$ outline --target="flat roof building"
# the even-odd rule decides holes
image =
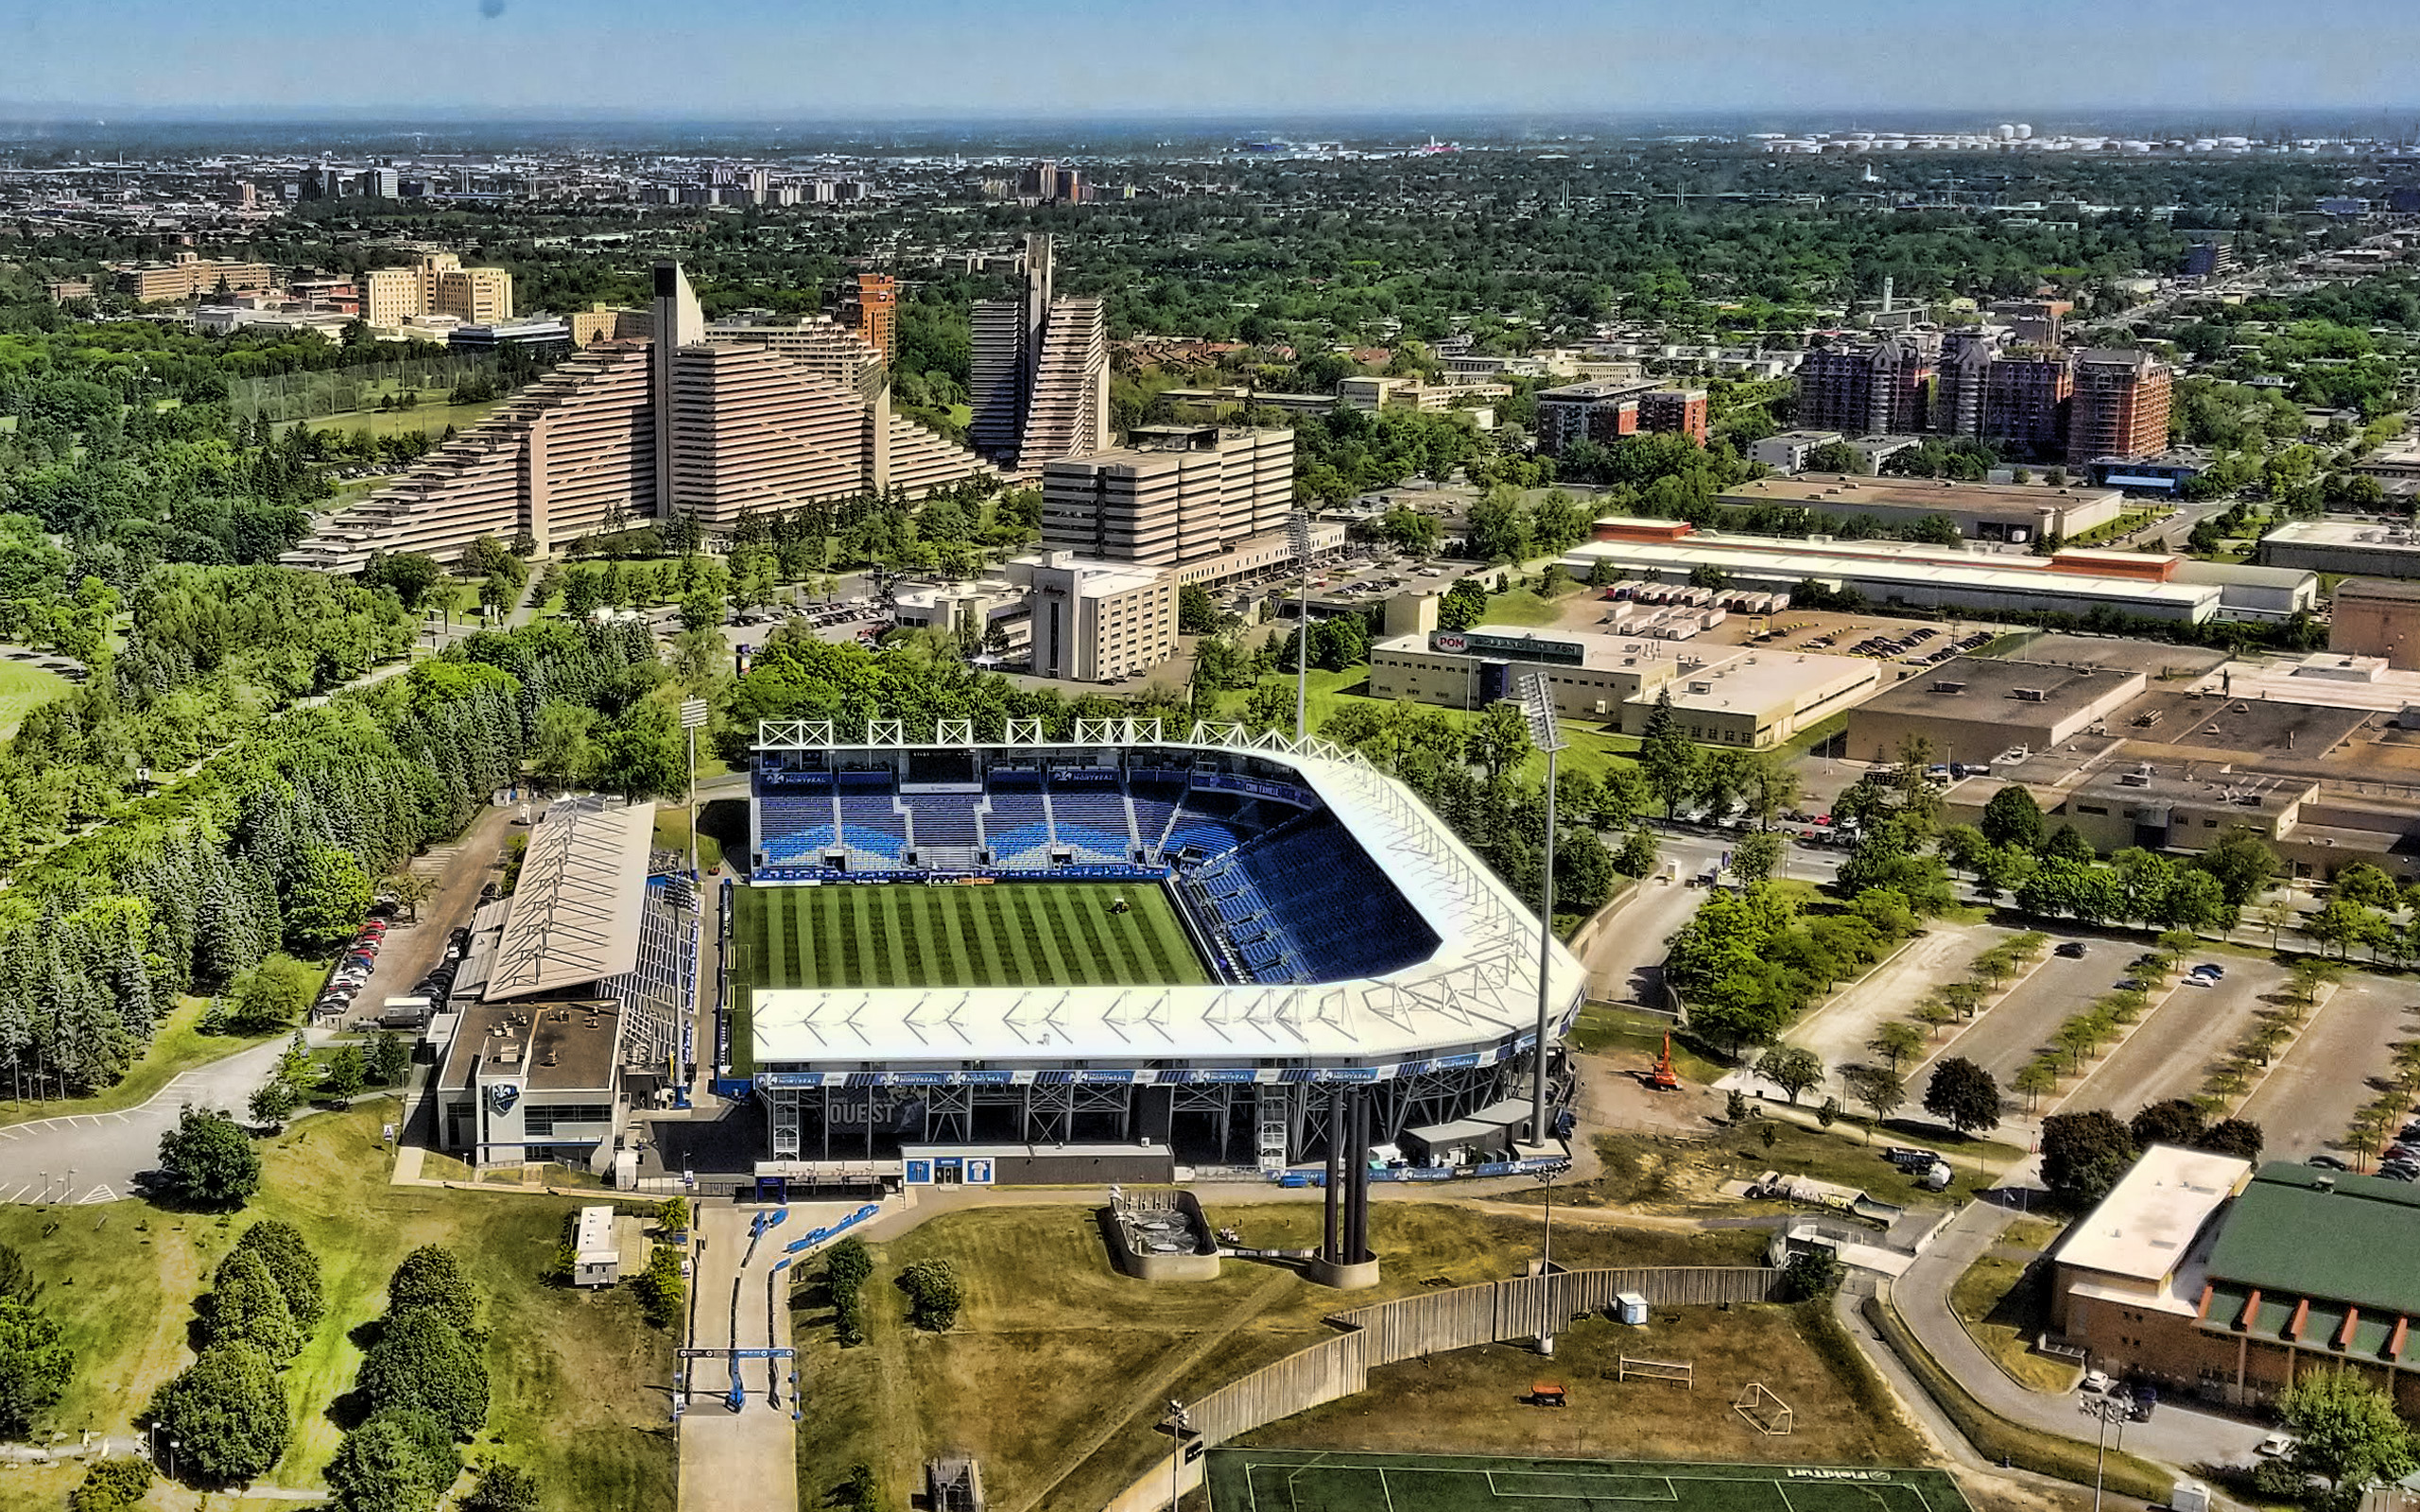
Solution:
[[[1138,444],[1050,462],[1043,469],[1042,539],[1046,550],[1076,552],[1096,558],[1166,567],[1216,557],[1253,537],[1283,531],[1293,504],[1293,433],[1282,428],[1162,427],[1135,433]]]
[[[2339,583],[2332,600],[2328,644],[2330,651],[2383,660],[2389,668],[2400,671],[2420,670],[2420,583],[2376,578],[2346,578]]]
[[[1898,683],[1862,704],[1850,715],[1845,752],[1853,760],[1891,762],[1909,736],[1924,736],[1945,764],[1987,765],[2014,747],[2040,751],[2061,744],[2104,721],[2139,696],[2148,683],[2145,674],[2071,668],[2045,663],[1959,657]]]
[[[1718,496],[1718,502],[1735,507],[1794,507],[1824,520],[1843,521],[1863,517],[1893,525],[1905,525],[1934,515],[1951,520],[1962,537],[1996,541],[2023,542],[2079,535],[2118,519],[2125,507],[2123,494],[2118,490],[1852,476],[1835,473],[1805,473],[1794,477],[1759,479],[1741,484]]]
[[[2420,578],[2420,534],[2408,526],[2336,521],[2306,521],[2284,524],[2260,540],[2257,549],[2258,561],[2267,566],[2377,577]]]
[[[1092,559],[1063,552],[1050,554],[1031,569],[1030,619],[1031,671],[1038,676],[1081,681],[1115,681],[1155,666],[1172,654],[1175,645],[1177,582],[1167,569]]]
[[[1805,467],[1807,454],[1820,447],[1841,443],[1844,438],[1839,431],[1798,429],[1779,433],[1750,443],[1747,460],[1785,473],[1795,473]]]
[[[510,320],[513,315],[512,278],[508,270],[497,267],[463,267],[454,252],[434,252],[408,266],[371,269],[362,276],[361,315],[366,323],[377,329],[402,329],[414,319],[433,316],[449,316],[466,324],[482,325]]]

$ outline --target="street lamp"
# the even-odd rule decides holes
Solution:
[[[2104,1399],[2095,1404],[2094,1412],[2099,1425],[2099,1442],[2097,1447],[2094,1512],[2101,1512],[2103,1473],[2107,1450],[2107,1426],[2112,1421],[2118,1421],[2121,1452],[2125,1408],[2122,1404]]]
[[[1308,511],[1298,509],[1288,513],[1288,524],[1289,540],[1301,576],[1298,599],[1297,657],[1298,694],[1294,735],[1298,744],[1305,738],[1306,728],[1306,661],[1308,633],[1307,598],[1311,547],[1311,517]]]
[[[1519,702],[1529,725],[1532,744],[1546,754],[1546,827],[1538,979],[1532,1130],[1532,1141],[1543,1148],[1548,1137],[1547,1120],[1547,1065],[1548,1034],[1553,905],[1553,872],[1556,833],[1556,797],[1557,753],[1564,747],[1548,682],[1543,673],[1528,673],[1519,679]]]
[[[1173,1441],[1170,1512],[1179,1512],[1182,1491],[1183,1468],[1184,1463],[1185,1436],[1189,1430],[1189,1413],[1181,1401],[1171,1400],[1168,1403],[1167,1424]]]

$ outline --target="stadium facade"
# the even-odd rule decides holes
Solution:
[[[1478,1148],[1506,1150],[1530,1138],[1530,1081],[1540,1001],[1540,929],[1531,911],[1422,803],[1355,752],[1206,724],[1165,739],[1158,720],[1077,720],[1074,739],[1046,739],[1040,720],[1008,719],[1003,739],[977,741],[971,721],[941,720],[928,738],[908,739],[902,721],[874,721],[863,742],[837,741],[830,722],[767,722],[752,756],[749,886],[940,886],[1109,880],[1165,889],[1210,981],[1206,985],[768,986],[726,979],[718,1067],[725,1091],[750,1091],[766,1108],[769,1158],[758,1174],[798,1179],[899,1149],[997,1146],[1180,1149],[1189,1164],[1283,1168],[1324,1154],[1323,1110],[1334,1089],[1359,1089],[1373,1108],[1373,1142],[1448,1149],[1452,1130],[1487,1132]],[[1544,960],[1550,1054],[1584,997],[1584,971],[1557,941]],[[1552,1060],[1558,1105],[1568,1088]]]
[[[891,411],[888,372],[879,351],[848,328],[824,318],[781,324],[708,323],[679,264],[657,263],[649,338],[598,341],[549,371],[482,422],[441,447],[400,480],[318,519],[312,534],[281,558],[288,565],[357,574],[375,554],[414,552],[451,561],[475,539],[529,534],[542,554],[576,537],[684,514],[716,532],[733,531],[745,513],[785,510],[821,500],[897,489],[914,497],[972,476],[997,474],[980,456]]]

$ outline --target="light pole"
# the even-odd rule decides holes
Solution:
[[[1306,511],[1298,509],[1289,513],[1288,526],[1291,545],[1301,576],[1298,597],[1297,657],[1297,704],[1294,735],[1298,744],[1305,738],[1306,728],[1306,662],[1308,634],[1307,599],[1311,545],[1311,515]]]
[[[699,874],[697,829],[698,809],[696,782],[696,734],[708,721],[708,706],[705,699],[693,697],[683,700],[680,709],[680,724],[686,737],[687,756],[687,800],[689,827],[688,868],[693,885],[702,886]]]
[[[1184,1463],[1185,1435],[1189,1430],[1189,1416],[1182,1401],[1171,1400],[1168,1403],[1168,1424],[1172,1439],[1171,1512],[1179,1512],[1182,1491],[1183,1468]]]
[[[1544,1189],[1545,1198],[1542,1255],[1542,1274],[1551,1274],[1551,1207],[1554,1172],[1550,1170],[1538,1173]]]
[[[1546,754],[1546,826],[1539,955],[1532,1129],[1533,1143],[1543,1148],[1547,1139],[1547,1094],[1553,906],[1557,754],[1566,745],[1560,734],[1552,695],[1545,674],[1529,673],[1520,679],[1520,700],[1534,745]]]
[[[2122,1447],[2123,1408],[2118,1403],[2103,1400],[2096,1404],[2095,1413],[2099,1425],[2096,1468],[2094,1512],[2100,1512],[2107,1445],[2107,1426],[2113,1420],[2119,1421]]]
[[[175,1480],[175,1452],[180,1446],[180,1441],[172,1435],[168,1440],[168,1477],[171,1481]]]

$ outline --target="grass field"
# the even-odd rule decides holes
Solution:
[[[1616,1508],[1663,1506],[1677,1512],[1963,1512],[1968,1504],[1945,1471],[1927,1469],[1659,1463],[1460,1456],[1301,1452],[1224,1449],[1211,1452],[1207,1473],[1212,1512],[1612,1512]]]
[[[155,1389],[190,1361],[196,1297],[237,1236],[257,1217],[277,1217],[297,1225],[320,1261],[327,1314],[284,1373],[293,1428],[288,1450],[262,1485],[317,1491],[343,1434],[331,1407],[353,1385],[363,1356],[358,1329],[383,1312],[385,1283],[406,1252],[426,1242],[454,1246],[484,1295],[493,1402],[486,1428],[465,1456],[510,1459],[537,1475],[547,1512],[582,1512],[598,1507],[669,1508],[674,1503],[675,1453],[662,1406],[674,1340],[644,1324],[626,1287],[578,1293],[543,1280],[573,1198],[390,1187],[379,1125],[397,1115],[392,1101],[380,1097],[344,1114],[309,1116],[264,1145],[265,1189],[243,1212],[228,1216],[170,1211],[131,1201],[78,1208],[0,1207],[0,1243],[15,1247],[44,1285],[41,1305],[61,1323],[78,1366],[67,1395],[43,1426],[128,1436]],[[76,1471],[12,1472],[0,1506],[61,1505]],[[193,1506],[157,1491],[151,1505]],[[10,1500],[31,1490],[43,1501]]]
[[[70,690],[70,683],[60,675],[25,662],[0,659],[0,737],[12,733],[26,713],[37,706],[62,696]]]
[[[1035,883],[972,885],[889,885],[743,888],[735,890],[732,967],[735,980],[767,988],[914,986],[957,987],[1194,984],[1209,981],[1165,893],[1153,884]],[[1113,914],[1110,904],[1123,897],[1130,911]]]
[[[463,432],[484,420],[499,406],[500,401],[459,405],[424,403],[408,409],[384,411],[370,409],[313,418],[302,422],[316,430],[348,433],[364,429],[375,438],[402,435],[414,431],[424,431],[434,440],[441,438],[448,423]]]

